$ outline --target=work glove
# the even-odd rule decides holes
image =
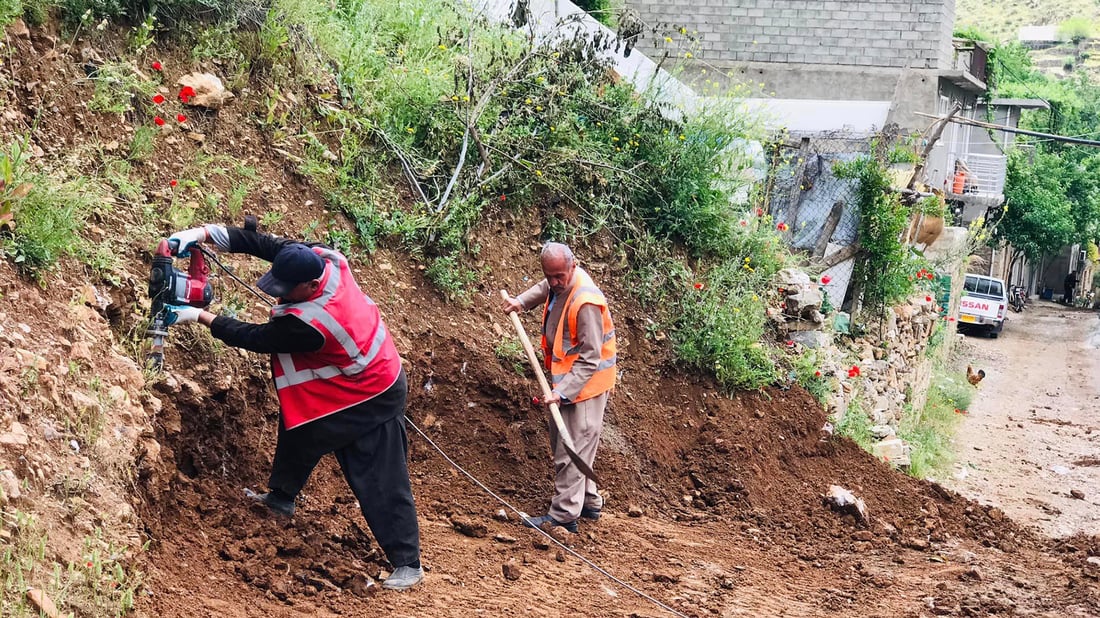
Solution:
[[[202,310],[196,307],[165,304],[164,307],[167,313],[166,318],[165,325],[168,326],[175,324],[180,324],[193,322],[197,322]]]
[[[205,226],[190,229],[178,232],[169,237],[168,241],[170,250],[175,255],[182,258],[189,256],[191,247],[208,239],[208,234]]]

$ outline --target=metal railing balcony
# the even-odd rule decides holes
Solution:
[[[957,158],[964,163],[969,171],[963,184],[961,194],[982,197],[999,197],[1003,195],[1007,168],[1007,155],[991,155],[970,153]],[[947,182],[951,193],[960,194],[958,187],[952,178]]]

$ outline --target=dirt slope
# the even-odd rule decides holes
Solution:
[[[762,615],[827,616],[847,609],[874,616],[1023,614],[1056,616],[1100,614],[1095,578],[1084,559],[1099,552],[1096,541],[1055,545],[1020,530],[998,510],[979,506],[935,485],[910,479],[871,458],[848,441],[821,432],[825,412],[798,388],[720,397],[710,382],[671,367],[663,349],[644,338],[645,316],[625,299],[622,257],[606,239],[595,238],[577,249],[582,261],[612,299],[622,347],[622,380],[609,409],[607,434],[597,466],[609,495],[606,517],[565,540],[578,551],[686,615]],[[306,489],[303,504],[291,523],[280,522],[248,508],[242,488],[262,486],[274,443],[277,411],[264,359],[213,346],[196,328],[172,329],[164,379],[145,387],[127,386],[148,416],[140,445],[128,452],[137,469],[127,500],[151,549],[137,560],[148,575],[137,614],[159,616],[491,615],[659,616],[665,613],[551,547],[515,523],[492,519],[500,505],[470,484],[415,434],[412,438],[411,468],[422,524],[427,583],[409,594],[373,593],[368,581],[386,568],[332,459],[323,460]],[[469,308],[445,303],[425,280],[415,260],[388,249],[354,257],[360,282],[383,308],[410,375],[409,416],[456,461],[516,507],[535,514],[545,509],[551,484],[545,418],[529,404],[535,382],[493,351],[508,336],[508,323],[495,310],[498,288],[519,289],[536,278],[537,216],[495,211],[479,232],[484,276]],[[255,162],[264,185],[281,188],[247,199],[246,211],[291,206],[277,231],[293,235],[310,221],[329,218],[314,189],[267,142],[249,116],[258,103],[243,96],[229,108],[204,118],[205,143],[160,144],[152,163],[137,171],[151,183],[172,177],[172,163],[198,149]],[[11,70],[22,82],[77,83],[72,90],[18,89],[7,99],[26,124],[36,109],[47,110],[33,137],[46,154],[95,139],[96,132],[118,130],[131,119],[104,117],[76,124],[65,120],[84,114],[77,57],[54,53],[56,41],[37,31],[20,48]],[[83,289],[87,272],[68,264],[39,291],[4,264],[3,324],[19,320],[36,333],[35,346],[53,363],[73,357],[54,313]],[[123,343],[138,323],[149,248],[134,244],[123,249],[122,286],[94,282],[113,302],[101,308],[75,304],[97,315],[80,325],[98,353],[87,365],[109,378],[113,361],[130,352]],[[871,517],[867,525],[823,507],[820,495],[835,482],[865,498]],[[119,208],[95,223],[101,237],[122,236],[139,216]],[[44,441],[41,453],[64,462],[65,444]],[[5,402],[28,423],[44,412]],[[457,520],[486,530],[471,537],[456,530]],[[514,559],[520,579],[505,579],[501,566]],[[5,365],[6,377],[18,376],[20,367]],[[224,278],[217,283],[223,295],[233,288]],[[262,269],[254,264],[242,271],[255,277]],[[535,331],[537,316],[527,316],[529,333]],[[642,517],[626,516],[631,505],[641,510]],[[246,312],[262,321],[262,307]]]

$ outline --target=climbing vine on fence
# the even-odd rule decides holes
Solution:
[[[866,318],[882,317],[888,307],[914,294],[919,283],[914,274],[927,272],[923,258],[910,250],[901,240],[909,220],[910,210],[891,187],[890,177],[883,163],[870,155],[852,161],[837,163],[832,171],[837,177],[858,180],[857,198],[860,210],[859,237],[861,251],[853,276],[854,287],[862,293],[852,305],[862,307],[861,314]]]

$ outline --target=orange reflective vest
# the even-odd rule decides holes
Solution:
[[[574,363],[579,357],[581,343],[577,338],[577,315],[583,305],[591,304],[599,307],[602,315],[602,336],[601,359],[594,372],[577,396],[570,400],[574,403],[595,397],[612,389],[616,379],[616,348],[615,331],[605,296],[585,271],[578,267],[575,271],[573,285],[567,297],[556,329],[552,349],[547,340],[544,327],[541,343],[547,367],[551,373],[553,387],[557,386],[571,370]],[[550,303],[549,297],[544,307],[543,325],[548,318]]]
[[[324,336],[323,348],[315,352],[272,355],[273,372],[285,429],[291,429],[366,401],[382,393],[395,383],[401,371],[401,362],[391,337],[381,318],[378,306],[362,292],[354,280],[346,258],[335,251],[314,247],[314,251],[327,262],[317,294],[307,301],[277,305],[271,309],[272,318],[291,314],[312,326]]]

